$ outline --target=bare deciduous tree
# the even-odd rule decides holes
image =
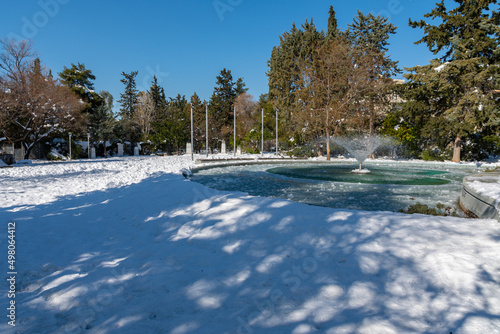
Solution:
[[[140,92],[136,110],[133,116],[133,120],[137,125],[141,132],[142,138],[145,142],[148,140],[152,130],[153,124],[156,118],[155,111],[155,105],[150,93],[146,92]]]
[[[81,114],[82,105],[76,96],[67,88],[62,86],[49,75],[42,67],[38,58],[34,58],[35,54],[30,43],[25,41],[17,42],[10,40],[2,40],[0,44],[4,50],[0,55],[0,84],[2,88],[0,92],[0,126],[0,137],[4,137],[12,143],[21,142],[25,150],[25,157],[29,157],[31,151],[37,143],[48,136],[57,132],[76,130],[83,124],[83,118]]]
[[[247,93],[242,93],[236,98],[234,106],[235,106],[237,114],[237,136],[241,138],[247,134],[254,126],[257,121],[260,114],[258,110],[258,102],[254,101],[253,96]]]

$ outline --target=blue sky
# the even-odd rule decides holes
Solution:
[[[399,60],[402,68],[426,64],[433,56],[424,45],[413,45],[423,34],[422,30],[408,27],[408,18],[420,19],[435,6],[435,0],[370,0],[352,1],[312,0],[308,1],[288,0],[221,0],[133,1],[129,0],[113,1],[42,0],[41,1],[5,1],[0,12],[0,38],[9,37],[30,39],[39,53],[41,60],[55,74],[74,63],[83,63],[96,75],[95,86],[96,91],[109,90],[117,101],[124,86],[120,81],[122,72],[138,71],[137,84],[139,89],[149,89],[154,73],[170,98],[178,94],[185,95],[187,99],[195,92],[203,99],[209,100],[214,88],[216,77],[223,68],[231,69],[234,78],[243,77],[251,94],[257,99],[260,94],[267,93],[267,61],[270,57],[272,48],[279,43],[279,36],[290,29],[294,21],[298,26],[307,19],[313,19],[319,30],[326,29],[329,6],[334,5],[340,29],[345,29],[359,10],[387,16],[398,28],[398,33],[390,39],[390,52],[393,60]],[[115,111],[120,107],[115,101]]]

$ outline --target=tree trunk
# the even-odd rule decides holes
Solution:
[[[106,159],[107,157],[107,146],[106,148],[107,144],[106,146],[106,140],[104,140],[104,155]]]
[[[327,159],[328,161],[331,160],[331,154],[330,145],[329,136],[328,136],[326,144],[327,148]]]
[[[461,155],[462,141],[460,137],[458,135],[454,143],[454,151],[453,155],[452,162],[460,162],[461,160]]]

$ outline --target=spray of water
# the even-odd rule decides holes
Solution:
[[[370,172],[367,170],[363,170],[362,165],[365,160],[374,152],[379,148],[383,146],[389,146],[394,144],[393,138],[376,135],[370,136],[346,137],[336,137],[331,140],[337,145],[341,146],[348,151],[350,155],[354,157],[359,163],[359,170],[356,172]]]

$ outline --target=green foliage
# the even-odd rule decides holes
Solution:
[[[103,98],[98,94],[94,92],[94,85],[93,81],[96,79],[91,70],[86,68],[84,64],[80,63],[76,65],[72,63],[70,68],[64,67],[63,71],[59,73],[61,83],[69,88],[84,102],[87,103],[83,112],[90,113],[94,112],[97,107],[103,103]]]
[[[391,59],[384,54],[388,51],[389,39],[391,35],[396,33],[396,26],[389,22],[389,18],[380,16],[375,16],[371,13],[366,15],[358,10],[357,15],[353,20],[353,24],[349,24],[349,29],[346,33],[354,48],[354,52],[359,56],[369,54],[378,54],[383,55],[377,65],[374,69],[377,74],[383,77],[388,77],[401,72],[398,66],[398,62]]]
[[[493,173],[500,172],[500,166],[496,166],[495,168],[489,168],[489,167],[484,170],[484,172],[491,173]]]
[[[329,10],[329,14],[327,31],[326,36],[327,38],[332,40],[338,37],[341,33],[338,28],[338,23],[336,17],[336,13],[333,8],[333,6],[330,6]]]
[[[301,134],[301,129],[304,128],[304,122],[301,120],[303,112],[303,104],[299,96],[306,85],[301,76],[303,68],[311,67],[317,47],[324,42],[325,38],[324,33],[317,30],[313,22],[306,21],[299,30],[293,23],[291,30],[280,36],[280,44],[273,48],[270,60],[268,62],[269,71],[267,73],[269,80],[269,100],[275,108],[278,108],[280,121],[284,125],[282,130],[290,136]]]
[[[307,144],[306,144],[294,147],[291,151],[291,155],[297,157],[303,157],[308,158],[317,156],[318,149],[316,144],[309,143]]]
[[[153,125],[154,131],[151,137],[152,142],[157,149],[167,152],[174,152],[179,153],[185,148],[185,144],[190,141],[190,106],[184,96],[179,95],[175,98],[170,98],[170,102],[163,99],[165,94],[161,93],[160,110],[156,120]]]
[[[481,1],[466,0],[462,1],[455,0],[457,6],[451,10],[447,9],[444,1],[437,3],[435,8],[424,17],[433,20],[431,24],[423,20],[409,22],[410,26],[424,29],[424,37],[416,43],[425,43],[434,54],[440,54],[441,58],[433,60],[428,65],[411,68],[407,77],[413,90],[407,97],[410,104],[421,103],[427,107],[423,110],[426,115],[418,126],[424,136],[434,141],[447,141],[439,143],[440,147],[447,146],[457,141],[475,141],[477,136],[489,133],[498,134],[499,100],[492,95],[499,86],[500,69],[498,65],[500,61],[499,45],[500,39],[500,16],[498,10],[490,9],[490,5],[495,4],[497,0]],[[473,154],[468,154],[466,146],[464,156],[469,159],[475,156],[482,156],[477,147],[472,149]],[[460,159],[460,146],[456,147],[454,159]],[[433,22],[441,22],[434,26]],[[410,113],[409,117],[416,117]]]
[[[425,161],[445,161],[445,157],[441,154],[439,150],[423,150],[421,154],[421,158]]]
[[[138,97],[138,91],[136,87],[136,83],[135,79],[139,71],[134,71],[130,73],[121,72],[123,77],[120,81],[125,85],[125,92],[120,94],[120,98],[118,101],[121,105],[120,111],[122,119],[127,121],[131,119],[135,111],[137,105]]]
[[[416,140],[415,129],[409,124],[403,120],[398,119],[397,113],[388,113],[388,114],[383,122],[381,130],[381,134],[397,139],[402,144],[410,146],[414,144]]]
[[[224,68],[216,78],[216,85],[209,103],[209,116],[210,132],[209,137],[211,140],[210,147],[217,147],[219,142],[222,140],[229,141],[233,125],[233,108],[235,100],[239,94],[246,91],[245,84],[241,78],[240,78],[234,83],[231,71]]]

